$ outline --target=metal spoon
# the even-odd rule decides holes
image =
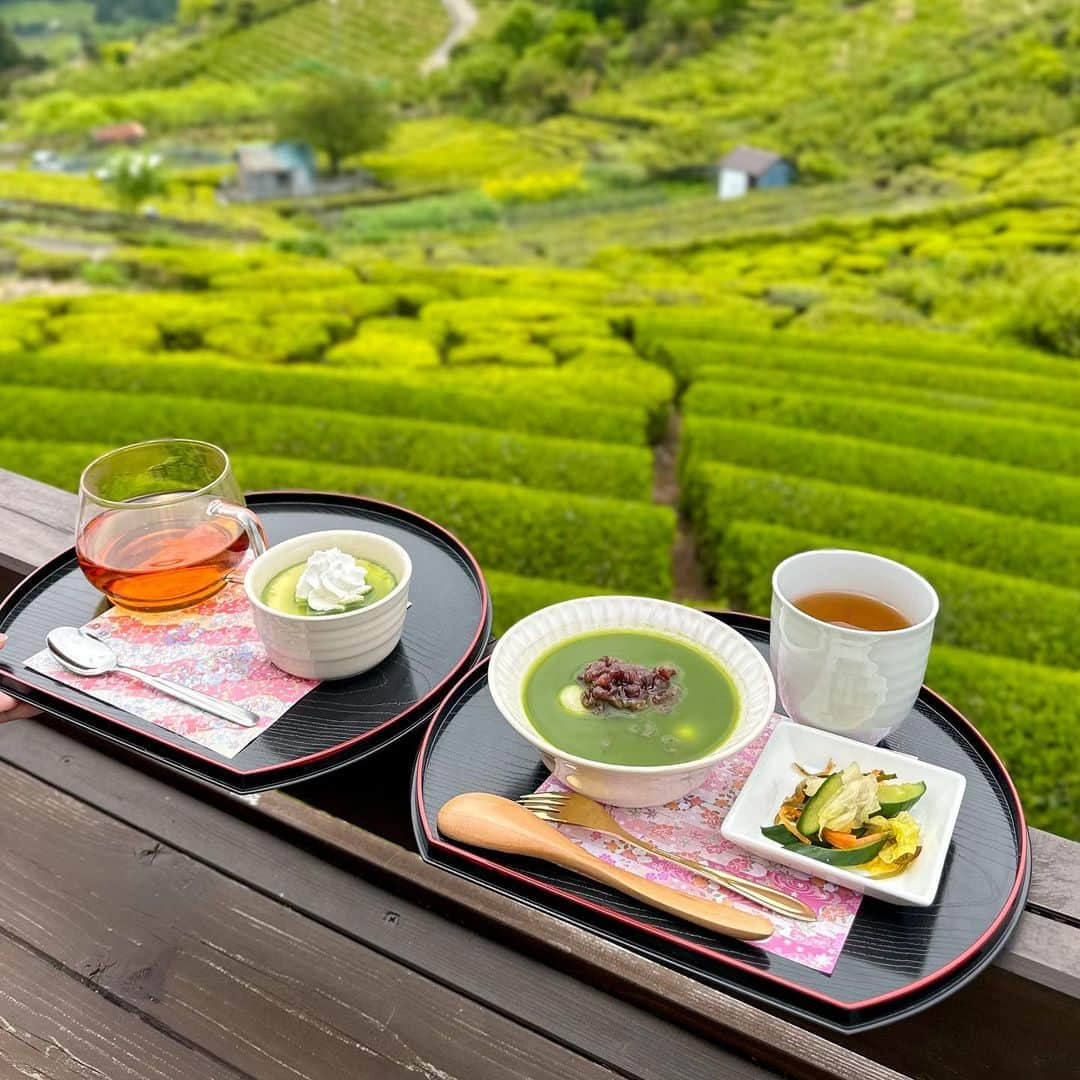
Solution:
[[[69,671],[81,676],[96,676],[115,671],[140,681],[165,694],[203,711],[243,727],[255,726],[259,721],[257,714],[241,706],[220,701],[191,688],[119,663],[116,653],[103,641],[88,634],[83,634],[77,627],[65,626],[52,629],[46,637],[47,647],[56,660]]]

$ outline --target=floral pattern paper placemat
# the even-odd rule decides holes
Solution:
[[[167,678],[220,699],[250,708],[261,718],[257,726],[243,728],[186,705],[122,674],[112,673],[90,678],[77,676],[62,668],[46,649],[26,660],[26,666],[232,759],[319,683],[287,674],[270,663],[255,629],[242,583],[231,583],[211,598],[194,607],[178,611],[155,613],[134,612],[115,606],[85,625],[115,650],[121,663]]]
[[[659,847],[700,863],[712,865],[750,880],[766,883],[799,897],[818,914],[817,922],[799,922],[767,910],[682,867],[612,837],[573,826],[559,826],[570,838],[601,859],[628,871],[697,896],[730,902],[737,908],[757,914],[766,913],[776,928],[770,938],[752,944],[826,974],[833,972],[863,897],[848,889],[763,860],[725,840],[720,833],[720,825],[767,742],[778,717],[774,717],[762,734],[742,751],[720,762],[703,785],[677,802],[654,807],[628,809],[609,806],[612,815],[626,830]],[[566,790],[551,777],[538,790]]]

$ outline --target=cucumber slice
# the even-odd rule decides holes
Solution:
[[[774,841],[784,846],[790,844],[798,846],[807,846],[799,844],[788,830],[780,825],[771,825],[773,826],[762,827],[762,833],[766,838]]]
[[[815,794],[808,799],[796,827],[804,836],[811,837],[817,835],[820,829],[819,818],[821,811],[828,802],[836,795],[843,784],[842,774],[838,772],[828,776]]]
[[[870,861],[877,856],[888,838],[884,836],[872,843],[861,847],[849,849],[834,849],[812,844],[800,844],[781,826],[769,826],[762,829],[763,836],[778,842],[788,851],[803,855],[834,866],[856,866]],[[791,843],[785,843],[781,838],[781,834]]]
[[[896,783],[879,784],[877,791],[878,798],[880,805],[880,817],[891,818],[915,805],[926,791],[925,782],[919,781],[912,783]]]

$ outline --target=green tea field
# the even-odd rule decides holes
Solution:
[[[1080,21],[1065,0],[866,0],[485,0],[476,29],[443,69],[423,78],[420,67],[450,26],[438,0],[262,0],[181,4],[178,16],[123,44],[16,79],[2,107],[15,161],[0,174],[0,465],[74,490],[84,463],[107,447],[172,433],[225,445],[246,488],[306,487],[365,493],[415,508],[454,530],[477,554],[493,589],[497,631],[548,602],[592,592],[631,592],[767,613],[772,567],[795,551],[832,544],[880,552],[914,566],[936,585],[942,604],[927,681],[973,719],[1009,764],[1033,825],[1080,839],[1080,671]],[[356,184],[293,199],[230,203],[218,188],[238,143],[275,138],[275,117],[297,95],[343,76],[366,76],[393,116],[387,139],[341,157]],[[65,175],[35,170],[31,151],[83,154],[93,125],[134,120],[148,128],[148,148],[212,151],[216,166],[174,167],[152,196],[125,203],[88,168]],[[744,141],[781,151],[798,171],[795,184],[720,201],[715,190],[719,157]]]
[[[1080,678],[1074,670],[1080,630],[1080,377],[1072,360],[928,334],[781,331],[728,306],[661,304],[662,294],[594,270],[403,268],[387,261],[328,260],[281,253],[270,248],[143,248],[119,250],[112,259],[139,289],[9,302],[0,314],[4,465],[71,489],[84,462],[109,446],[172,432],[228,446],[246,487],[308,487],[361,492],[413,507],[445,523],[471,545],[491,579],[498,628],[553,600],[595,591],[636,592],[767,612],[771,569],[779,559],[804,548],[837,543],[882,552],[920,569],[939,589],[943,605],[929,681],[973,716],[1011,764],[1035,821],[1064,833],[1074,830],[1078,792],[1067,764],[1080,716]],[[706,576],[686,577],[684,551],[694,545]],[[662,481],[678,441],[678,494]]]

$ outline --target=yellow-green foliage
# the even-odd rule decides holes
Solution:
[[[985,397],[961,393],[950,393],[903,384],[861,381],[858,362],[843,363],[842,372],[834,376],[810,374],[749,363],[710,364],[695,369],[694,382],[682,399],[684,408],[689,412],[707,415],[725,412],[724,398],[729,385],[763,388],[775,388],[842,399],[848,396],[881,400],[888,403],[913,405],[924,409],[965,412],[1008,419],[1043,422],[1056,426],[1069,426],[1077,422],[1076,410],[1000,397]]]
[[[398,125],[386,149],[364,155],[363,164],[385,180],[417,185],[475,185],[496,176],[525,174],[564,159],[562,154],[531,140],[520,130],[491,123],[444,116],[417,120]],[[585,158],[581,150],[574,150],[575,157]]]
[[[437,520],[462,538],[485,567],[531,578],[575,581],[601,591],[668,595],[671,585],[668,550],[674,537],[675,518],[670,509],[637,502],[531,489],[517,485],[460,479],[449,485],[444,478],[382,468],[356,467],[338,462],[262,456],[242,452],[231,455],[239,481],[247,489],[294,487],[352,492],[407,506]],[[0,443],[0,455],[9,468],[74,491],[83,465],[110,447],[100,443],[52,443],[19,439]]]
[[[356,337],[341,343],[329,351],[325,357],[326,363],[348,367],[371,367],[391,370],[424,368],[436,366],[440,363],[439,353],[430,342],[420,337],[392,333],[372,332],[365,329]]]
[[[789,475],[825,480],[885,492],[910,495],[1061,524],[1080,525],[1080,479],[922,450],[853,438],[846,435],[797,430],[761,423],[688,415],[683,426],[682,467],[686,479],[701,462],[718,461]],[[708,385],[697,384],[691,394]]]
[[[526,340],[515,340],[504,335],[493,335],[471,338],[466,343],[450,348],[447,359],[449,363],[455,365],[472,365],[503,364],[512,366],[535,367],[554,366],[556,357],[542,346],[531,344]]]
[[[844,538],[855,545],[889,545],[978,568],[1073,588],[1080,579],[1080,528],[1053,524],[908,496],[876,492],[870,489],[709,462],[695,468],[686,494],[691,514],[711,553],[721,553],[727,528],[734,520],[747,519],[794,526],[812,532]]]
[[[897,405],[883,409],[880,399],[852,397],[848,399],[731,385],[722,397],[709,403],[714,414],[734,419],[754,420],[782,426],[842,434],[889,444],[929,450],[1044,471],[1080,476],[1080,429],[1074,427],[1042,425],[1002,418]]]
[[[485,479],[559,491],[573,491],[638,501],[649,500],[652,484],[652,457],[644,447],[526,435],[462,425],[357,415],[332,409],[265,405],[253,410],[242,403],[177,396],[129,395],[100,392],[19,387],[0,387],[0,407],[7,417],[6,435],[40,442],[64,432],[69,442],[94,442],[106,428],[115,443],[131,443],[154,437],[162,431],[179,432],[249,453],[407,470],[446,477]]]
[[[204,345],[234,357],[264,363],[270,363],[318,359],[330,343],[332,337],[321,320],[294,315],[290,315],[271,319],[264,323],[251,320],[240,320],[217,325],[203,335]]]
[[[488,196],[502,203],[509,204],[537,202],[544,202],[570,193],[585,190],[585,184],[580,166],[572,166],[564,169],[530,173],[520,176],[496,177],[484,182],[483,189]]]
[[[122,346],[106,350],[101,344],[71,342],[30,353],[13,348],[0,348],[0,381],[7,385],[42,386],[107,390],[119,393],[190,396],[239,402],[255,407],[262,404],[324,406],[330,400],[336,410],[372,416],[412,418],[541,435],[561,436],[583,434],[593,441],[640,445],[645,443],[647,418],[644,408],[610,403],[602,411],[574,395],[573,389],[551,384],[538,394],[531,385],[515,386],[511,381],[488,387],[489,371],[482,371],[480,380],[438,386],[431,369],[393,369],[370,367],[349,370],[325,364],[304,364],[276,368],[272,378],[256,366],[204,350],[147,354]]]

